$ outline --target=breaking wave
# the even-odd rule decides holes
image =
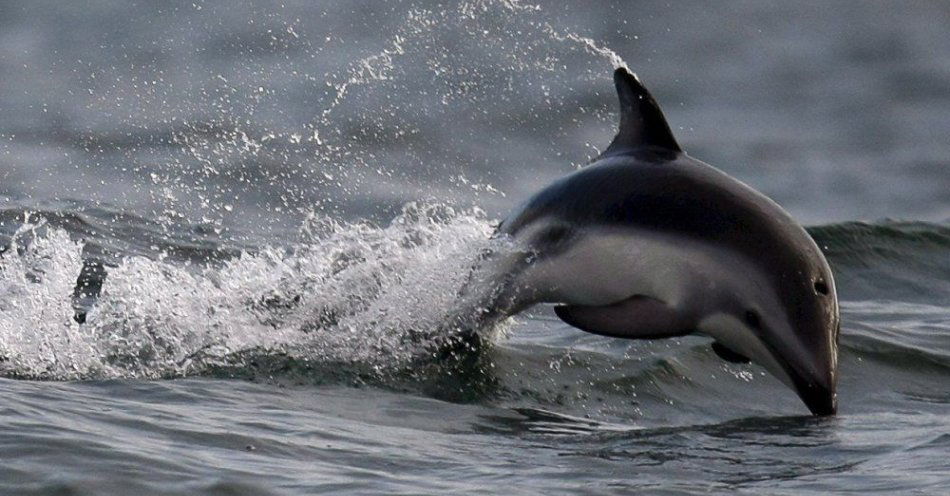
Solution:
[[[146,246],[117,258],[83,324],[76,322],[75,286],[86,259],[119,242],[91,228],[95,217],[52,211],[31,215],[21,211],[19,225],[9,234],[0,262],[0,373],[10,377],[61,380],[92,378],[159,378],[212,373],[243,377],[249,368],[275,375],[288,366],[332,373],[338,365],[369,374],[388,373],[432,355],[434,345],[460,330],[451,327],[462,309],[457,297],[475,260],[490,244],[491,223],[481,211],[428,203],[410,203],[385,227],[366,222],[342,222],[316,214],[309,217],[294,242],[239,248],[206,240],[199,249],[175,249],[174,235],[150,252]],[[945,226],[887,223],[872,225],[850,223],[812,228],[811,232],[828,253],[838,278],[846,324],[844,348],[856,353],[869,353],[880,359],[906,362],[908,356],[923,357],[936,366],[947,367],[950,351],[940,344],[950,325],[932,303],[909,301],[874,302],[874,290],[892,293],[903,284],[930,284],[929,296],[940,298],[947,280],[928,276],[948,270],[941,257],[948,238]],[[112,233],[135,239],[144,237],[131,225]],[[913,330],[893,319],[908,313]],[[7,211],[4,224],[10,227],[13,214]],[[139,230],[148,223],[138,219]]]
[[[82,325],[75,321],[71,296],[82,266],[83,243],[72,240],[66,230],[40,222],[22,224],[0,261],[0,354],[6,376],[52,379],[139,377],[167,377],[194,374],[250,356],[282,355],[305,361],[358,363],[371,368],[393,367],[418,357],[449,318],[457,295],[478,253],[487,247],[491,226],[480,211],[459,211],[444,205],[410,204],[384,228],[366,222],[344,223],[313,215],[300,232],[303,240],[286,247],[264,247],[254,252],[243,252],[225,261],[204,264],[167,261],[161,252],[152,257],[136,255],[123,258],[109,271],[100,296]]]

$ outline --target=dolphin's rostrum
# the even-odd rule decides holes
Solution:
[[[476,277],[493,278],[499,288],[488,305],[497,315],[511,315],[536,303],[554,303],[557,315],[570,325],[595,334],[633,339],[658,338],[700,333],[714,338],[716,354],[731,361],[753,360],[794,389],[814,415],[828,415],[836,413],[838,306],[832,273],[821,251],[802,227],[776,203],[732,177],[683,153],[655,100],[634,75],[622,67],[613,74],[620,101],[620,130],[609,146],[592,164],[558,180],[533,196],[501,223],[497,235],[508,239],[514,249],[487,258],[476,271]]]

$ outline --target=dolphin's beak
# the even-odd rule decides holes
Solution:
[[[835,415],[837,411],[837,396],[834,381],[829,384],[821,384],[825,381],[809,381],[799,376],[792,375],[796,390],[799,396],[813,414],[817,416],[826,416]]]
[[[745,335],[724,329],[736,328],[735,320],[725,319],[721,321],[711,319],[701,324],[700,329],[732,352],[765,368],[772,375],[794,391],[815,416],[835,415],[837,411],[837,321],[833,326],[821,325],[801,326],[811,331],[794,332],[791,325],[783,325],[772,328],[759,328],[759,332],[749,331]]]
[[[826,416],[835,415],[837,411],[837,347],[832,338],[828,347],[817,346],[809,356],[802,357],[775,355],[792,384],[790,384],[797,393],[800,398],[815,416]]]

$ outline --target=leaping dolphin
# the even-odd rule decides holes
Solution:
[[[554,303],[557,315],[568,324],[593,334],[632,339],[664,338],[699,333],[714,338],[713,350],[722,358],[733,361],[750,359],[793,388],[814,415],[836,414],[837,350],[839,311],[833,277],[827,261],[808,233],[775,202],[725,173],[687,155],[677,143],[656,101],[633,73],[621,67],[613,75],[620,102],[620,130],[605,151],[588,166],[558,180],[530,198],[501,223],[496,235],[508,239],[513,247],[504,255],[488,256],[472,274],[495,279],[497,290],[488,303],[492,312],[507,317],[537,303]]]

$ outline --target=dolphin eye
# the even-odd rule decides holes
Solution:
[[[819,280],[814,283],[814,288],[816,292],[817,293],[823,295],[827,295],[829,290],[828,285],[824,282]]]
[[[755,329],[759,329],[761,326],[761,320],[759,316],[756,312],[752,310],[745,311],[745,321],[751,328]]]

